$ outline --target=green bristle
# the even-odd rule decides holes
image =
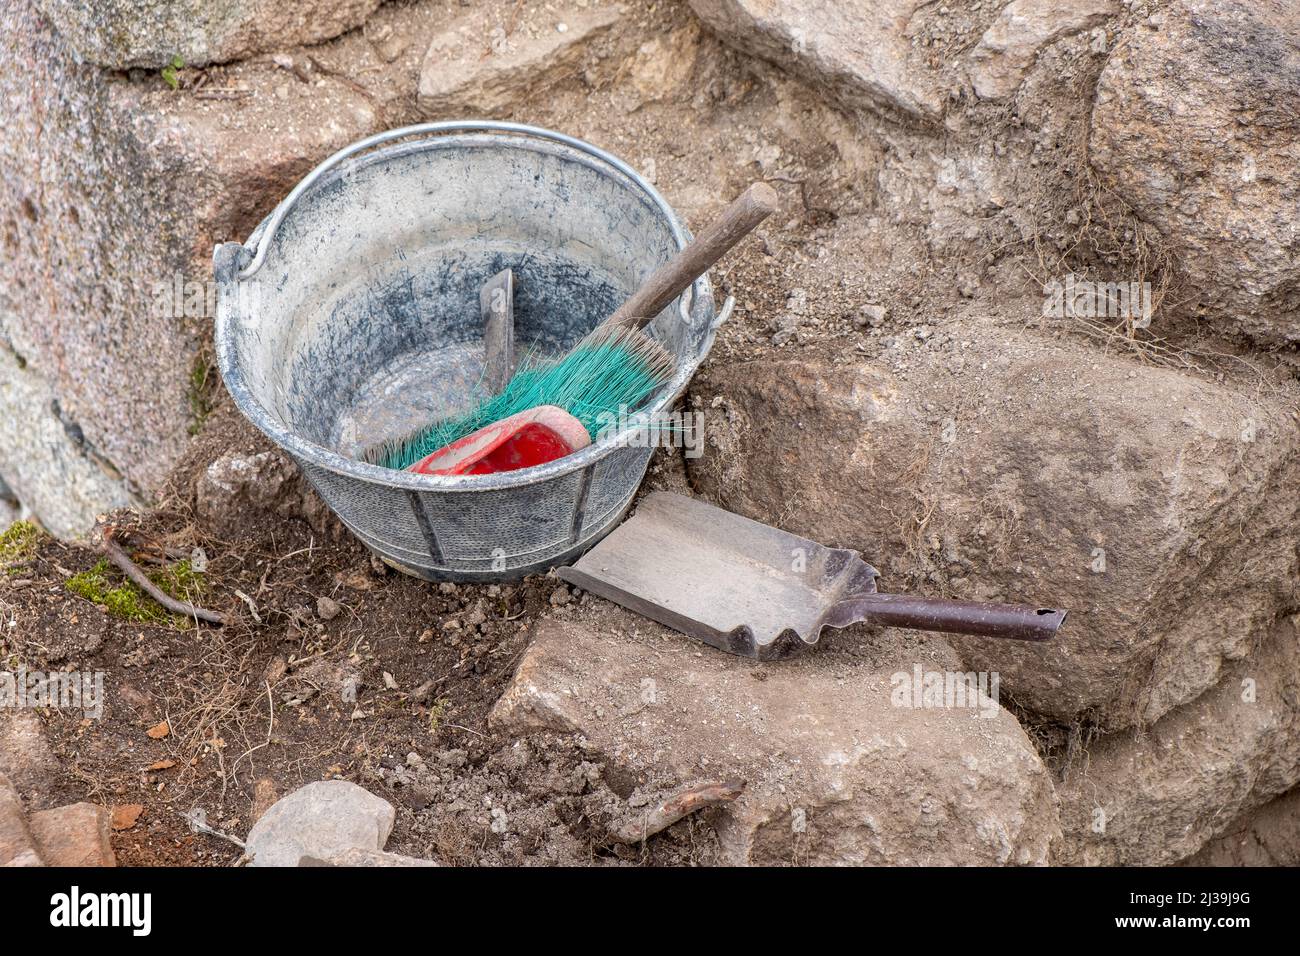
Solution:
[[[373,463],[399,470],[407,468],[433,452],[492,423],[540,405],[554,405],[565,409],[583,424],[594,441],[601,426],[622,411],[635,411],[672,376],[673,360],[663,348],[636,331],[589,337],[558,360],[527,358],[500,393],[484,399],[467,412],[439,421],[407,438],[375,449],[366,457]]]

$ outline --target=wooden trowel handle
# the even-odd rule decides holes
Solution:
[[[836,627],[864,619],[884,625],[943,632],[1031,641],[1049,640],[1057,633],[1066,616],[1067,611],[1025,605],[961,601],[877,592],[847,599],[835,607]]]
[[[647,324],[729,251],[746,235],[778,208],[778,198],[771,186],[759,181],[748,188],[669,262],[657,269],[617,311],[601,325],[639,328]]]

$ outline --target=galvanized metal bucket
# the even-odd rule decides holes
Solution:
[[[362,140],[324,161],[295,188],[244,244],[224,243],[213,252],[219,294],[215,336],[219,364],[226,385],[242,413],[299,463],[310,482],[349,529],[374,552],[401,569],[434,580],[502,580],[569,562],[618,524],[643,476],[653,449],[626,439],[681,395],[731,309],[730,299],[719,313],[705,276],[648,327],[678,358],[677,374],[625,428],[566,458],[535,468],[486,476],[440,477],[394,471],[355,460],[360,448],[403,433],[465,405],[482,368],[483,342],[477,294],[483,282],[507,266],[519,277],[515,305],[518,342],[546,353],[567,349],[690,239],[663,197],[624,162],[571,136],[516,124],[479,121],[426,124],[398,129]]]

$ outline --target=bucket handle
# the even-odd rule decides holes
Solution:
[[[629,179],[655,203],[671,225],[674,238],[680,248],[688,239],[676,216],[658,191],[622,160],[579,139],[554,131],[517,123],[486,120],[446,121],[410,125],[378,133],[344,147],[317,165],[275,208],[269,217],[254,250],[244,246],[240,257],[246,262],[236,276],[240,281],[253,278],[263,265],[271,243],[283,221],[304,193],[313,187],[327,173],[348,158],[382,144],[412,136],[460,132],[500,132],[522,134],[560,143],[609,164]]]

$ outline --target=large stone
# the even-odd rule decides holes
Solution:
[[[1272,0],[1176,0],[1122,36],[1099,80],[1090,131],[1090,161],[1110,188],[1162,234],[1213,326],[1237,326],[1262,343],[1300,342],[1300,238],[1295,229],[1296,208],[1300,205],[1300,182],[1294,174],[1300,155],[1300,18],[1293,4]]]
[[[1061,799],[1061,824],[1066,836],[1059,855],[1061,862],[1089,865],[1162,865],[1184,859],[1232,825],[1235,817],[1293,788],[1300,779],[1300,632],[1300,619],[1284,622],[1257,653],[1227,668],[1216,688],[1170,713],[1141,735],[1117,734],[1087,744],[1086,755],[1070,768],[1058,789]]]
[[[828,89],[848,109],[865,109],[924,124],[936,123],[942,114],[945,93],[943,83],[913,47],[909,24],[926,0],[697,0],[689,0],[692,9],[723,41],[753,55],[760,56]]]
[[[297,866],[304,857],[328,860],[349,850],[381,851],[391,832],[397,815],[389,802],[348,781],[330,780],[311,783],[280,799],[263,814],[250,830],[246,844],[251,866]]]
[[[695,68],[700,46],[700,27],[693,20],[663,36],[656,36],[642,43],[628,62],[628,80],[639,102],[652,102],[671,98],[686,86]]]
[[[27,867],[44,865],[26,821],[21,799],[11,783],[4,775],[0,774],[0,867]]]
[[[970,664],[1002,674],[1003,688],[1032,710],[1070,721],[1087,713],[1110,729],[1154,720],[1215,684],[1226,662],[1244,657],[1278,617],[1300,602],[1298,499],[1283,491],[1300,483],[1300,425],[1282,400],[1115,356],[1091,353],[1026,332],[1011,334],[986,326],[962,325],[925,340],[902,335],[878,362],[762,360],[709,369],[693,384],[693,400],[706,416],[706,454],[687,463],[698,489],[732,510],[833,546],[857,548],[884,573],[883,590],[909,589],[972,599],[1016,601],[1066,608],[1071,614],[1056,641],[1043,645],[975,638],[953,639]]]
[[[207,467],[199,478],[196,489],[196,508],[199,515],[215,528],[228,529],[247,522],[256,513],[292,508],[300,502],[302,493],[299,468],[286,456],[274,450],[249,455],[232,453],[220,456]]]
[[[43,527],[58,538],[76,538],[88,532],[96,514],[132,504],[136,497],[129,492],[115,468],[101,459],[76,427],[60,418],[61,407],[50,384],[10,351],[0,350],[0,449],[0,466],[19,501],[38,514]],[[13,326],[15,320],[0,317],[0,328]]]
[[[421,110],[430,117],[445,118],[469,108],[494,114],[576,72],[592,42],[610,30],[623,14],[620,6],[594,6],[572,2],[519,19],[509,33],[499,22],[498,12],[489,7],[477,7],[446,27],[429,43],[420,73],[418,100]]]
[[[1238,818],[1219,836],[1205,844],[1197,853],[1182,862],[1189,866],[1300,866],[1300,789],[1296,789]]]
[[[0,72],[6,124],[0,132],[0,244],[7,267],[0,276],[0,339],[12,354],[0,368],[16,407],[0,457],[0,468],[23,503],[62,533],[89,530],[96,513],[157,490],[185,447],[194,418],[198,355],[212,315],[211,250],[216,241],[245,239],[259,219],[322,157],[374,129],[382,122],[370,100],[345,79],[318,75],[305,94],[291,74],[268,63],[243,68],[224,81],[233,98],[203,100],[201,92],[171,91],[156,76],[138,80],[83,65],[27,0],[15,0],[0,11],[0,59],[24,67]],[[56,428],[65,434],[51,445],[45,439]]]
[[[383,0],[163,0],[37,0],[40,7],[80,57],[94,64],[116,69],[131,67],[164,67],[177,55],[189,66],[243,59],[255,53],[327,40],[361,24]]]
[[[970,56],[970,74],[973,87],[981,98],[1005,98],[1015,92],[1043,49],[1056,41],[1102,24],[1120,11],[1116,0],[1075,0],[1067,5],[1055,0],[1011,0],[983,35]]]
[[[929,672],[962,671],[952,650],[938,638],[916,643],[872,642],[855,629],[856,651],[828,649],[769,664],[731,656],[601,602],[578,621],[543,620],[536,626],[531,644],[491,716],[492,725],[511,734],[551,731],[579,733],[640,788],[695,784],[705,779],[743,779],[740,798],[711,810],[725,862],[736,864],[1034,864],[1047,862],[1057,827],[1052,783],[1014,716],[984,700],[979,708],[923,709],[895,705],[893,695],[917,665]]]
[[[31,814],[29,822],[31,830],[46,865],[65,867],[115,867],[116,859],[111,844],[110,812],[97,804],[83,802]]]
[[[19,793],[29,800],[37,800],[47,788],[57,765],[45,735],[43,723],[36,713],[27,709],[0,708],[0,774],[8,778]]]

